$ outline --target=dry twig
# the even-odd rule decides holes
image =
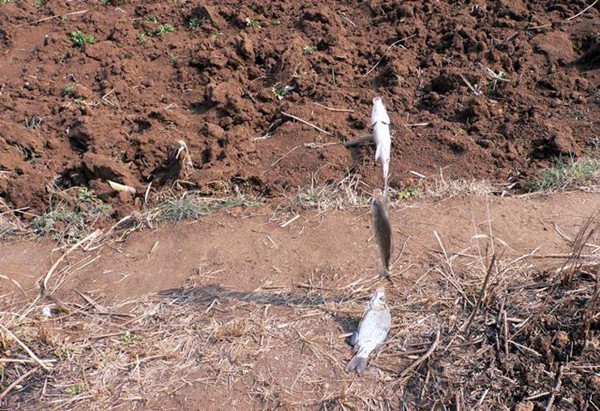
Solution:
[[[294,115],[292,115],[282,111],[281,114],[287,117],[294,119],[319,131],[325,134],[329,135],[333,135],[333,134],[313,124]]]

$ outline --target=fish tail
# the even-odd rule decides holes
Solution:
[[[387,200],[388,189],[389,169],[389,160],[384,159],[382,162],[383,175],[384,181],[384,199]]]
[[[380,277],[381,277],[391,282],[391,276],[389,271],[390,270],[386,268],[380,272]]]
[[[350,372],[355,371],[359,376],[363,376],[362,375],[366,369],[368,359],[367,357],[359,356],[359,354],[356,354],[351,360],[348,364],[346,368],[346,372]]]
[[[389,189],[388,184],[388,179],[387,175],[384,175],[384,201],[387,202],[388,193]]]

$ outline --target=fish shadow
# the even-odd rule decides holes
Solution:
[[[322,295],[310,293],[303,295],[298,295],[287,292],[283,293],[263,293],[247,291],[240,291],[230,290],[218,285],[213,284],[200,287],[184,288],[177,288],[160,291],[156,293],[158,297],[171,300],[171,304],[198,306],[205,309],[216,301],[223,303],[234,301],[250,302],[261,304],[285,307],[317,307],[325,305],[327,303],[342,303],[354,299],[347,296],[338,296],[326,297]],[[345,333],[350,333],[356,331],[360,318],[347,315],[334,315],[331,316],[340,326]]]

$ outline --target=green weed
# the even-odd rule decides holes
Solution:
[[[76,88],[77,84],[75,83],[69,83],[62,88],[61,92],[61,96],[64,97],[72,93],[75,88]]]
[[[261,27],[261,25],[259,21],[254,19],[248,18],[245,19],[246,25],[247,27],[254,28]]]
[[[302,50],[304,55],[309,55],[314,53],[316,49],[316,47],[312,45],[305,45]]]
[[[588,157],[575,158],[571,157],[566,161],[561,158],[559,158],[554,166],[545,170],[530,183],[528,188],[531,191],[564,190],[571,189],[598,184],[600,181],[600,158]]]
[[[197,220],[201,215],[212,213],[222,209],[244,206],[249,207],[259,206],[263,203],[261,201],[249,199],[243,196],[223,198],[219,199],[195,197],[191,195],[188,195],[180,198],[172,199],[167,200],[158,206],[159,214],[160,219],[176,222],[184,220]]]
[[[161,37],[169,33],[174,33],[176,30],[174,26],[170,24],[161,24],[155,29],[150,32],[149,35],[155,37]]]
[[[187,25],[189,29],[196,29],[200,27],[204,24],[204,19],[203,19],[196,17],[192,17],[194,18],[190,18]]]
[[[74,196],[70,197],[70,201],[66,203],[61,203],[42,215],[34,218],[31,224],[31,228],[37,235],[44,236],[50,236],[59,241],[73,242],[84,237],[89,230],[89,226],[101,216],[105,216],[112,211],[112,208],[96,196],[94,192],[85,188],[79,188]]]
[[[80,31],[75,31],[77,32],[72,32],[69,36],[72,42],[73,46],[81,50],[83,50],[87,44],[94,44],[96,40],[94,36],[85,34]]]
[[[395,197],[399,200],[406,200],[411,198],[418,197],[420,193],[420,189],[418,186],[414,185],[408,185],[401,190],[397,192]]]
[[[80,394],[84,392],[84,387],[79,385],[75,386],[68,387],[64,390],[69,394],[75,396]]]
[[[128,331],[127,331],[119,337],[119,342],[120,342],[124,344],[130,344],[135,342],[139,340],[138,336]]]

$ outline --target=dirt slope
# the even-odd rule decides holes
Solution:
[[[310,150],[304,143],[332,143],[366,134],[372,97],[383,95],[395,129],[391,185],[397,187],[410,181],[410,169],[432,177],[445,167],[447,176],[518,179],[560,155],[578,155],[598,145],[599,113],[598,39],[600,15],[597,6],[568,21],[586,6],[585,2],[529,2],[518,0],[493,2],[407,1],[294,2],[214,1],[199,3],[184,1],[86,1],[70,2],[14,0],[0,6],[0,195],[9,205],[43,212],[49,204],[47,185],[90,187],[115,206],[117,213],[140,204],[128,195],[115,196],[106,185],[107,178],[134,186],[141,193],[151,181],[156,191],[182,179],[184,187],[211,193],[239,188],[268,195],[279,195],[286,188],[308,184],[317,171],[321,182],[339,179],[351,170],[372,186],[382,183],[369,148],[349,151],[337,144]],[[188,146],[194,169],[182,169],[174,154],[182,139]],[[68,35],[76,31],[95,36],[95,43],[76,49]],[[296,115],[329,131],[328,135],[283,116],[281,111]],[[330,112],[322,106],[348,110]]]
[[[98,258],[67,281],[62,287],[106,294],[113,298],[139,297],[150,293],[180,286],[200,268],[210,266],[222,272],[211,281],[227,287],[249,292],[266,286],[289,287],[307,280],[317,270],[322,275],[337,273],[350,280],[378,274],[377,250],[371,235],[368,208],[327,214],[306,214],[287,228],[281,228],[274,222],[268,222],[273,212],[267,207],[257,210],[237,211],[225,214],[219,213],[204,217],[199,221],[134,234],[116,251],[103,249]],[[594,194],[570,193],[547,197],[490,199],[489,212],[495,236],[509,244],[512,256],[525,254],[540,245],[540,254],[550,254],[565,251],[568,247],[554,230],[553,223],[572,234],[600,205],[600,199]],[[448,247],[456,250],[468,244],[475,233],[487,233],[487,200],[480,198],[467,199],[455,198],[436,203],[417,204],[391,210],[391,216],[396,252],[406,243],[401,263],[413,265],[402,277],[408,281],[419,275],[430,262],[429,252],[439,247],[433,231],[437,231]],[[30,290],[39,276],[47,270],[54,243],[1,243],[0,262],[4,274],[17,280],[25,290]],[[4,283],[10,289],[17,293],[16,284]]]

